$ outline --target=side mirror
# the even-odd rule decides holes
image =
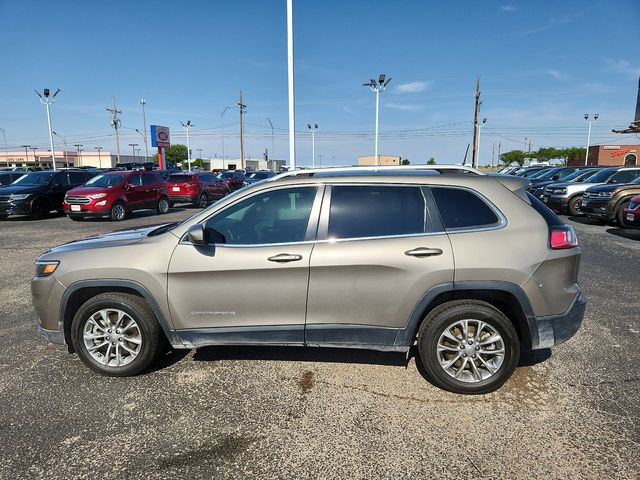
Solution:
[[[560,179],[560,175],[558,174],[556,174],[552,176],[552,180],[558,180]]]
[[[206,228],[205,231],[205,237],[206,243],[211,244],[226,244],[226,238],[223,234],[216,230],[212,228]]]
[[[204,229],[202,224],[196,224],[189,227],[187,234],[188,239],[192,244],[197,245],[205,245],[206,243],[204,237]]]

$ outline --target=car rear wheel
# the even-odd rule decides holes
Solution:
[[[208,205],[208,198],[206,193],[202,193],[198,199],[197,206],[200,208],[206,208]]]
[[[113,205],[110,212],[110,216],[111,220],[116,221],[121,221],[125,219],[126,215],[126,210],[124,204],[121,202],[117,202],[113,204]]]
[[[94,371],[106,376],[131,376],[141,373],[151,365],[162,351],[163,341],[163,333],[151,310],[144,300],[137,296],[123,293],[110,292],[98,295],[85,302],[76,313],[72,321],[71,332],[73,345],[81,360]]]
[[[625,222],[625,216],[624,209],[628,207],[629,206],[629,202],[627,201],[622,203],[618,206],[618,207],[616,211],[616,218],[617,222],[620,227],[625,227],[626,223]]]
[[[169,209],[169,203],[166,197],[162,197],[158,202],[157,208],[157,212],[161,214],[165,214],[168,213]]]
[[[582,215],[581,206],[582,196],[580,195],[574,196],[576,197],[571,198],[568,204],[570,214],[573,216],[578,216]]]
[[[1,216],[0,214],[0,221],[5,220],[8,218],[8,215],[6,215],[2,214]]]
[[[451,392],[465,394],[485,394],[499,389],[513,373],[518,363],[520,354],[520,345],[517,333],[513,325],[503,314],[488,303],[473,300],[449,302],[438,307],[426,317],[421,326],[418,336],[418,349],[423,365],[435,385]]]

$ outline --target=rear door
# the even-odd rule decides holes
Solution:
[[[306,328],[306,343],[313,345],[347,345],[351,344],[392,345],[399,330],[405,326],[414,308],[429,289],[440,284],[450,284],[453,280],[454,265],[450,241],[442,229],[428,190],[414,185],[360,185],[335,185],[328,187],[324,198],[317,242],[311,256]]]
[[[51,188],[49,196],[51,200],[53,209],[62,209],[62,203],[66,192],[73,188],[70,182],[69,177],[69,172],[63,171],[57,173],[54,177],[51,182]]]

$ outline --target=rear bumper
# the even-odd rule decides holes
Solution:
[[[557,315],[553,315],[541,317],[534,317],[530,325],[537,331],[533,333],[532,338],[536,337],[535,333],[537,333],[537,342],[532,342],[532,349],[540,349],[549,348],[562,343],[566,341],[574,335],[581,326],[585,311],[587,302],[586,297],[581,291],[575,298],[565,313]]]
[[[169,191],[168,197],[169,201],[175,203],[196,203],[198,199],[198,193],[194,196],[186,195],[172,195]]]

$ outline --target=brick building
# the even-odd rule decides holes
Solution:
[[[640,145],[594,145],[589,148],[587,165],[614,166],[640,166],[640,161],[638,158],[640,151]],[[579,165],[583,164],[583,159],[570,162],[570,165]]]

